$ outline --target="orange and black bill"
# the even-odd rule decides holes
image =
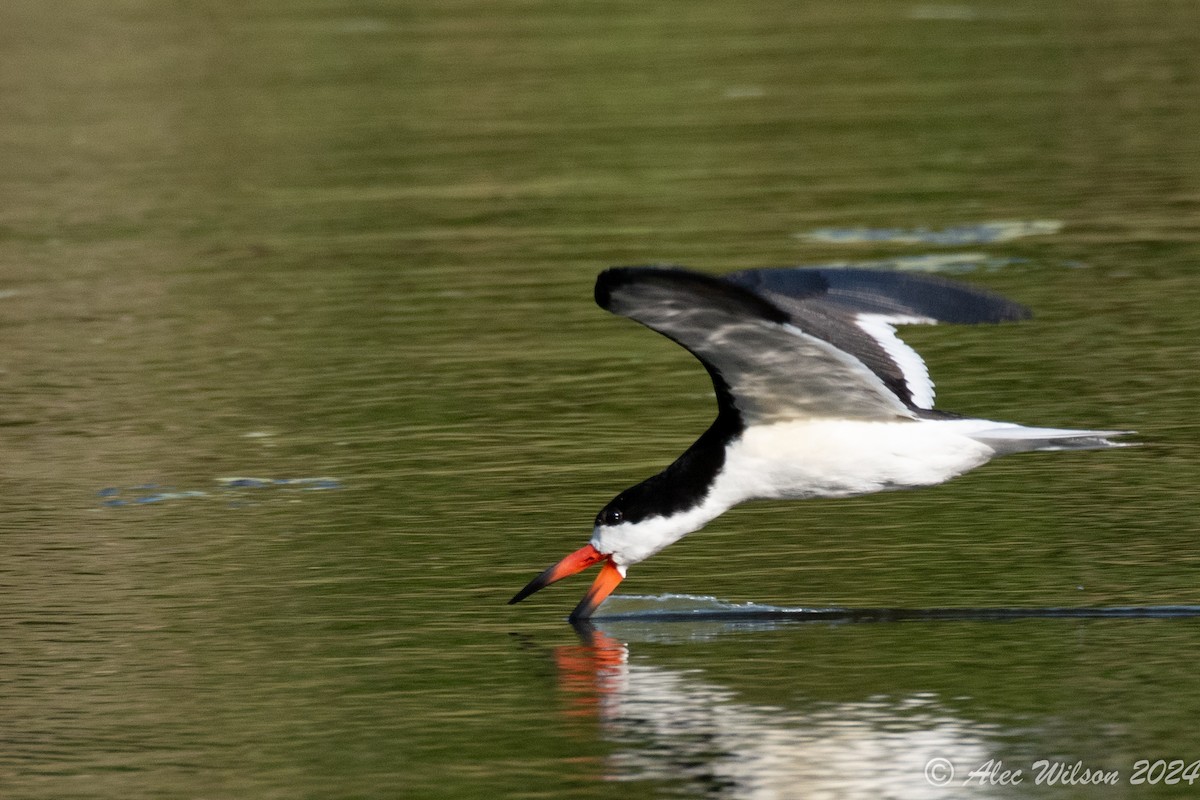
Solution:
[[[612,592],[624,577],[621,570],[613,563],[609,555],[600,553],[593,545],[589,544],[568,556],[536,577],[509,601],[510,605],[518,602],[552,583],[579,572],[599,562],[604,562],[600,573],[587,593],[570,615],[571,620],[587,619]]]

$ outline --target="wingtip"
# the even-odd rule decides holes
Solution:
[[[739,284],[726,281],[723,277],[695,271],[678,265],[661,265],[624,266],[608,268],[598,275],[594,293],[597,304],[607,311],[628,316],[619,307],[621,298],[613,296],[622,288],[640,283],[647,286],[656,285],[670,289],[701,294],[775,323],[784,323],[790,320],[788,314],[766,298]]]
[[[609,309],[613,289],[625,281],[624,274],[628,268],[620,267],[611,267],[601,272],[597,277],[594,290],[594,296],[596,304],[605,310]]]
[[[597,277],[594,292],[594,297],[598,306],[606,310],[612,310],[612,296],[613,292],[633,282],[640,276],[656,272],[687,271],[676,265],[636,265],[634,266],[616,266],[605,269]]]

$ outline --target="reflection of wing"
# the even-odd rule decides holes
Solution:
[[[895,325],[945,322],[960,324],[991,323],[1029,318],[1029,309],[995,294],[934,276],[861,269],[832,269],[778,268],[746,270],[722,278],[754,293],[787,312],[798,327],[853,355],[874,372],[907,405],[925,410],[933,407],[933,386],[922,358],[895,334]]]
[[[793,325],[791,316],[772,302],[742,288],[713,277],[681,270],[633,267],[606,270],[596,284],[596,301],[605,309],[636,320],[679,343],[697,357],[711,374],[722,411],[736,409],[745,424],[774,422],[800,418],[837,416],[842,418],[883,419],[912,416],[912,412],[859,359]]]

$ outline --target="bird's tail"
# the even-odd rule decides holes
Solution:
[[[1133,446],[1138,443],[1112,441],[1110,437],[1130,435],[1133,431],[1059,429],[1029,427],[997,423],[994,427],[972,431],[970,437],[994,449],[998,455],[1035,451],[1080,450]]]

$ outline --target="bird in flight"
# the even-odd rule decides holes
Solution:
[[[594,295],[599,307],[637,321],[687,348],[709,372],[717,398],[717,418],[698,440],[663,471],[621,492],[598,513],[590,542],[537,576],[508,602],[516,603],[550,584],[600,562],[597,579],[569,617],[586,620],[626,576],[628,569],[701,527],[736,505],[754,499],[835,498],[940,484],[1002,455],[1026,451],[1096,449],[1122,445],[1109,439],[1129,431],[1053,429],[971,418],[935,410],[933,385],[922,358],[896,335],[896,325],[948,323],[992,323],[1029,318],[1027,308],[990,292],[933,276],[863,269],[799,268],[752,269],[718,277],[680,268],[620,266],[600,273]]]

